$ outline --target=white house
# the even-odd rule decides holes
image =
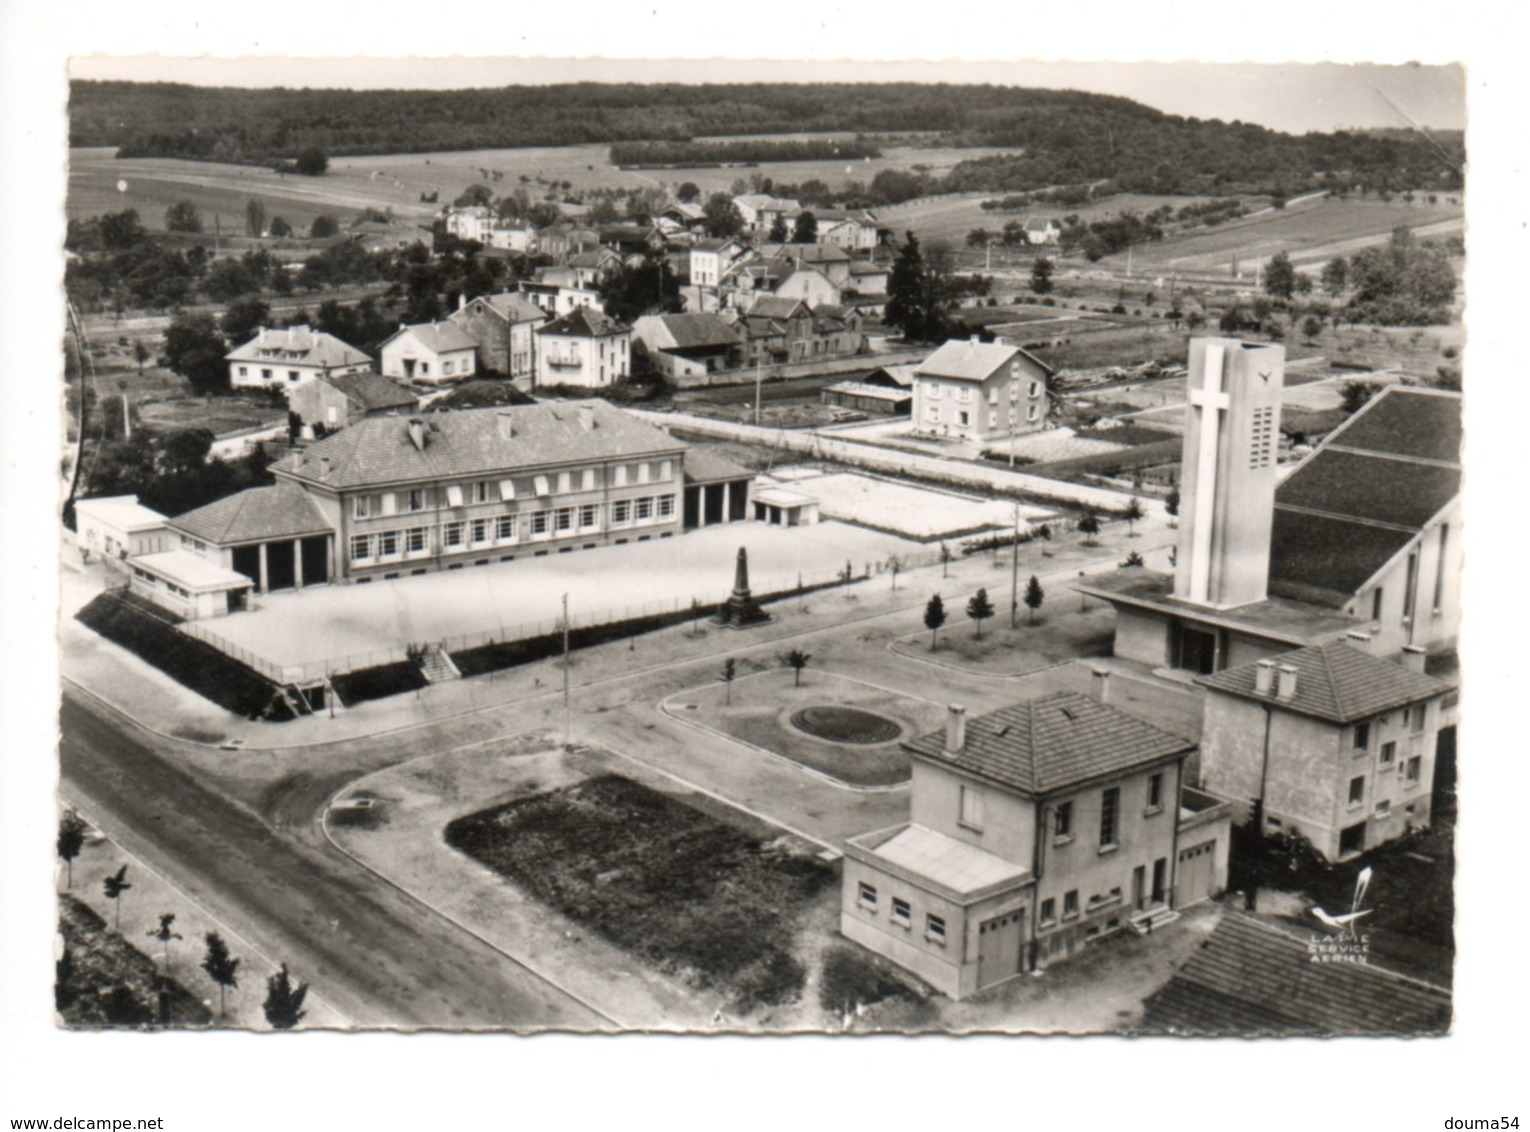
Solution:
[[[280,329],[260,328],[256,337],[233,350],[226,357],[230,367],[230,384],[234,388],[290,389],[315,378],[369,371],[372,367],[371,359],[365,354],[330,334],[314,330],[305,324]]]
[[[1046,379],[1051,370],[1044,363],[1019,347],[980,343],[975,336],[969,341],[947,341],[919,366],[915,374],[913,415],[916,431],[923,434],[982,441],[1034,432],[1046,426],[1047,410]]]
[[[593,308],[582,307],[535,330],[536,346],[536,387],[555,385],[600,388],[625,378],[630,372],[631,328]]]
[[[83,498],[75,503],[77,546],[90,556],[114,563],[119,563],[133,556],[165,550],[179,543],[168,531],[166,516],[140,504],[136,495]]]
[[[470,378],[476,371],[476,340],[461,327],[451,321],[405,325],[381,344],[382,374],[397,380],[435,384]]]

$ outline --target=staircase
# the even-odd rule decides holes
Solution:
[[[1180,912],[1166,905],[1156,905],[1128,917],[1128,925],[1134,933],[1140,936],[1149,935],[1155,929],[1173,922],[1180,917]]]
[[[446,651],[439,645],[427,646],[420,663],[420,672],[428,682],[432,684],[459,679],[461,674]]]

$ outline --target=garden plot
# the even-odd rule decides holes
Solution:
[[[1011,502],[986,499],[886,480],[856,473],[833,473],[804,479],[781,475],[793,488],[818,497],[821,517],[886,531],[923,542],[1012,527],[1016,510]],[[1021,504],[1020,517],[1026,520],[1046,518],[1054,512]]]

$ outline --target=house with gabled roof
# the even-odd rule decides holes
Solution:
[[[742,363],[744,352],[743,336],[737,328],[716,314],[698,312],[641,316],[632,327],[634,346],[640,345],[652,365],[671,378],[702,376],[721,370],[738,368]]]
[[[438,384],[468,379],[477,372],[476,357],[477,343],[461,326],[451,322],[404,324],[380,345],[381,369],[385,376],[409,383]]]
[[[1199,772],[1200,788],[1230,803],[1236,821],[1267,833],[1301,833],[1327,861],[1348,859],[1429,824],[1438,734],[1447,723],[1444,705],[1452,685],[1423,673],[1423,649],[1406,649],[1403,664],[1375,657],[1345,641],[1332,641],[1231,668],[1196,680],[1205,690]]]
[[[841,289],[829,280],[827,275],[814,266],[803,264],[794,267],[789,274],[776,285],[773,293],[778,297],[800,299],[815,307],[821,304],[838,305],[842,297]]]
[[[479,371],[530,382],[534,375],[534,329],[549,319],[546,312],[523,294],[512,290],[461,301],[458,309],[447,320],[462,328],[476,344]]]
[[[317,379],[296,388],[289,397],[289,411],[297,417],[302,435],[310,440],[345,427],[355,420],[371,416],[413,412],[418,405],[419,395],[391,379],[370,371]]]
[[[843,289],[850,285],[852,256],[844,248],[827,244],[807,244],[788,243],[763,245],[760,252],[764,259],[777,261],[789,264],[794,268],[806,265],[817,269],[836,287]]]
[[[917,433],[983,442],[1031,433],[1046,427],[1048,411],[1047,382],[1052,372],[1051,367],[1020,347],[980,342],[975,335],[969,341],[948,340],[917,367],[914,384],[913,421]]]
[[[369,371],[373,361],[365,354],[334,336],[304,324],[283,328],[261,327],[254,338],[231,351],[226,357],[230,368],[230,381],[233,388],[251,388],[291,390],[317,377]]]
[[[1177,916],[1177,909],[1218,894],[1226,884],[1228,808],[1183,787],[1183,764],[1196,745],[1109,704],[1108,674],[1096,673],[1096,696],[1062,691],[967,720],[964,707],[950,706],[945,730],[903,744],[912,761],[909,821],[846,841],[841,910],[842,934],[912,970],[952,999],[965,997],[1070,955],[1095,940],[1126,929],[1144,932]]]
[[[631,371],[631,327],[592,307],[582,307],[534,330],[536,363],[535,387],[556,385],[601,388],[626,378]]]
[[[840,247],[852,253],[870,253],[876,248],[878,241],[878,225],[876,215],[865,210],[817,209],[813,212],[817,221],[817,239],[819,243]]]
[[[1148,998],[1135,1033],[1248,1038],[1258,1036],[1419,1036],[1447,1032],[1453,1015],[1450,991],[1364,962],[1322,962],[1310,936],[1243,914],[1229,912],[1168,983]]]

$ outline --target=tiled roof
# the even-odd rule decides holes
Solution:
[[[330,385],[343,393],[365,411],[393,408],[412,407],[418,403],[418,395],[388,378],[371,371],[334,376],[326,379]]]
[[[248,489],[172,518],[169,525],[191,536],[221,546],[329,533],[333,528],[304,489],[290,482],[279,482],[273,485]],[[403,427],[396,419],[386,419],[379,423]]]
[[[547,316],[541,309],[518,292],[503,292],[496,294],[480,296],[471,302],[484,304],[511,323],[545,320]]]
[[[384,347],[403,335],[411,335],[425,348],[437,354],[476,348],[477,342],[453,321],[405,325],[384,341]]]
[[[880,374],[893,383],[905,390],[911,389],[917,372],[919,368],[917,364],[911,364],[886,365],[879,367],[867,375],[866,382],[871,383]]]
[[[273,359],[265,351],[280,351],[283,356],[277,360],[300,362],[301,364],[331,368],[370,363],[368,356],[329,333],[314,330],[305,324],[281,329],[265,328],[254,338],[230,352],[226,357],[231,361],[267,361]]]
[[[1347,601],[1460,493],[1461,398],[1455,394],[1393,386],[1382,392],[1328,438],[1277,487],[1269,581],[1270,592],[1307,600]]]
[[[667,315],[649,316],[639,320],[640,325],[634,328],[650,334],[652,343],[657,349],[680,349],[738,345],[741,341],[740,334],[731,325],[712,313],[687,313]]]
[[[1141,1032],[1253,1036],[1263,1033],[1329,1035],[1416,1035],[1445,1032],[1450,1026],[1452,1008],[1450,992],[1364,963],[1314,962],[1306,941],[1279,928],[1244,915],[1228,914],[1170,982],[1146,1001]]]
[[[1374,657],[1341,641],[1312,646],[1276,657],[1277,664],[1290,664],[1297,669],[1295,695],[1287,701],[1254,692],[1257,663],[1246,664],[1209,676],[1197,677],[1197,681],[1208,688],[1335,723],[1348,723],[1446,693],[1451,686],[1439,680],[1409,669],[1398,663]]]
[[[792,317],[800,312],[811,315],[811,310],[802,299],[761,294],[757,297],[748,310],[747,318],[757,318],[783,319]]]
[[[1189,752],[1195,745],[1185,738],[1165,732],[1124,711],[1077,692],[1058,692],[1033,701],[1014,704],[968,720],[963,751],[954,755],[946,751],[945,730],[924,736],[904,746],[911,752],[1034,796],[1047,793]]]
[[[808,263],[850,262],[851,257],[848,251],[836,245],[820,244],[766,244],[761,252],[768,258],[791,260],[796,258]]]
[[[1018,347],[964,340],[951,340],[944,343],[917,368],[919,375],[982,381],[1022,352]]]
[[[273,465],[272,471],[339,490],[431,479],[463,478],[587,460],[614,459],[678,452],[685,447],[660,429],[598,400],[454,411],[426,415],[424,449],[414,447],[406,420],[391,416],[365,419]],[[584,428],[583,409],[592,415],[593,428]]]
[[[581,307],[543,326],[537,328],[535,333],[573,337],[603,337],[630,333],[630,327],[594,308]]]
[[[711,483],[752,478],[754,474],[751,470],[706,450],[693,448],[686,450],[683,463],[684,478],[687,483]]]

